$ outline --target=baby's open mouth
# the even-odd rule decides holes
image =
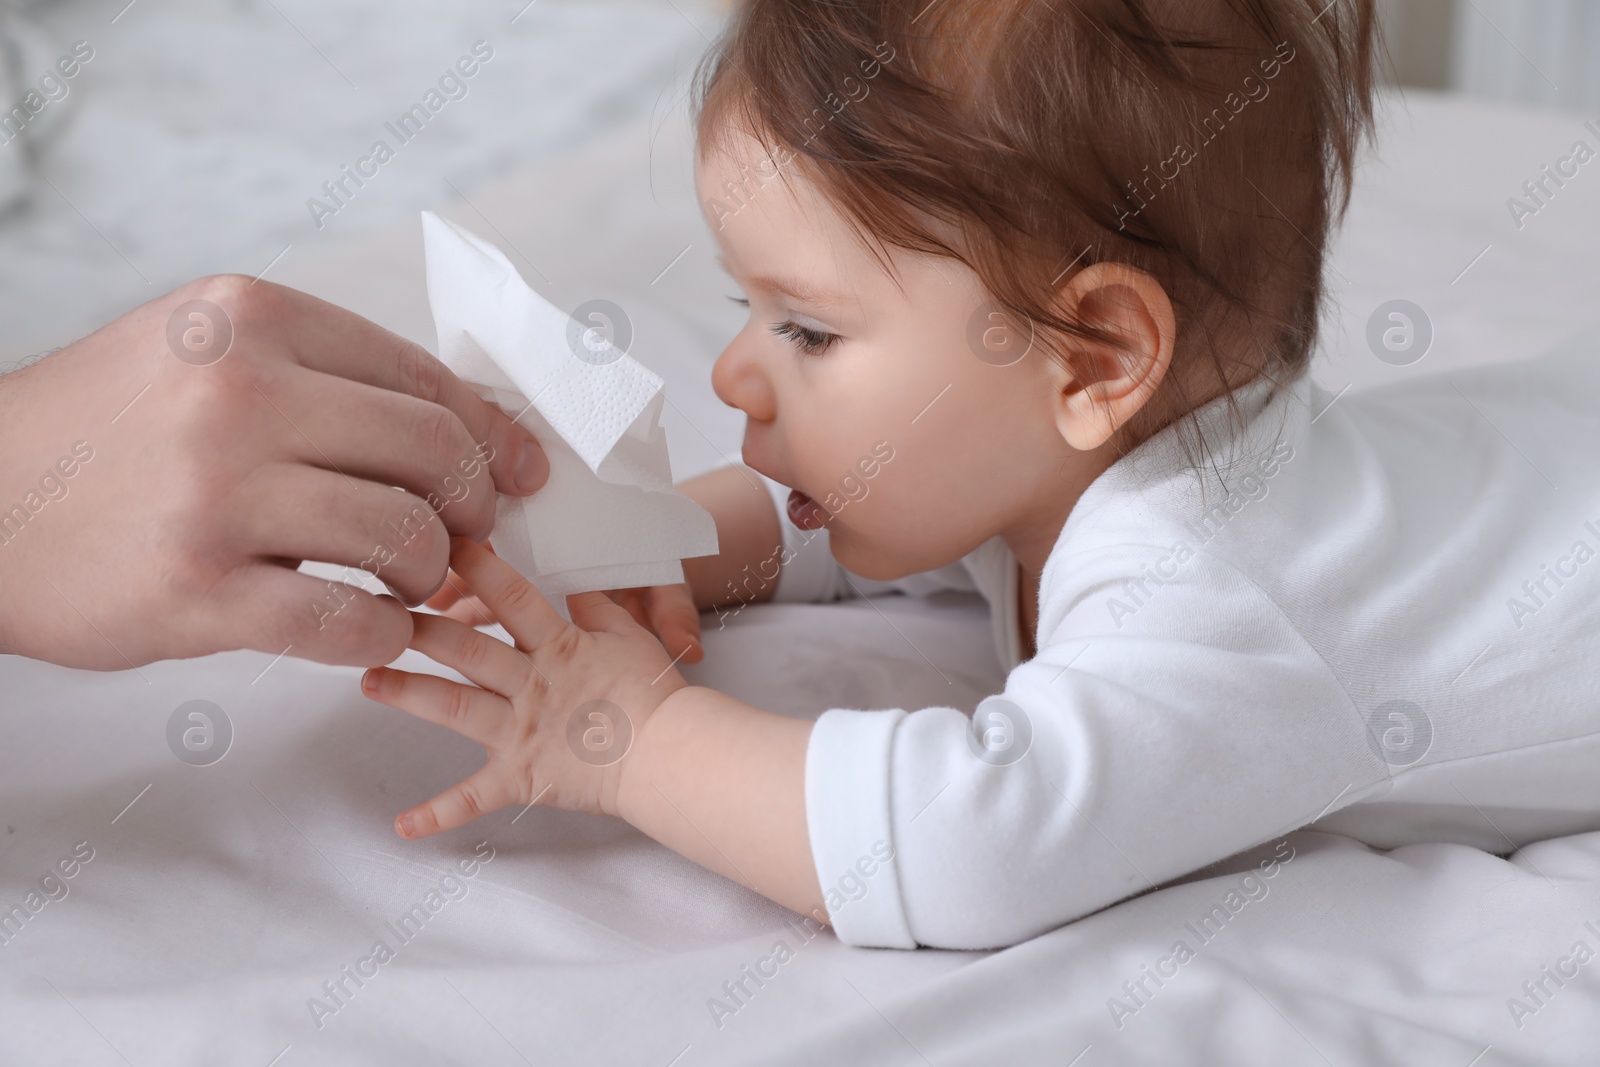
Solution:
[[[827,511],[818,502],[798,489],[792,489],[787,504],[787,509],[790,520],[798,529],[811,530],[821,529],[830,517]]]

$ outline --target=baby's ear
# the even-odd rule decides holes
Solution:
[[[1065,440],[1079,451],[1091,451],[1101,446],[1150,401],[1170,367],[1176,340],[1175,312],[1167,292],[1153,276],[1125,264],[1101,263],[1084,268],[1063,284],[1058,295],[1065,312],[1074,320],[1100,328],[1114,340],[1110,342],[1073,337],[1069,342],[1068,365],[1062,372],[1056,423]]]

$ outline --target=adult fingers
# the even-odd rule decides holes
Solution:
[[[527,655],[497,639],[474,629],[467,624],[442,616],[414,613],[411,647],[438,662],[453,669],[481,687],[507,696],[521,692],[534,668]]]
[[[489,467],[499,491],[527,494],[542,486],[548,477],[548,462],[533,435],[515,424],[493,404],[483,400],[426,350],[349,311],[288,288],[264,282],[249,286],[248,303],[261,308],[264,317],[284,333],[295,361],[314,370],[404,394],[444,406],[457,415],[474,441],[487,441],[495,453]],[[392,442],[397,440],[399,430],[383,436]]]
[[[383,580],[409,603],[416,604],[435,591],[446,573],[449,547],[447,531],[426,502],[394,488],[316,468],[277,463],[257,468],[236,491],[244,505],[230,510],[240,528],[233,533],[233,541],[255,556],[283,559],[312,560],[358,568]]]
[[[396,818],[395,827],[399,836],[409,839],[424,837],[464,825],[484,815],[513,803],[516,799],[516,792],[511,782],[490,764],[424,804],[415,806]]]
[[[428,502],[451,532],[474,537],[485,536],[494,525],[497,490],[488,465],[495,455],[489,442],[474,440],[464,423],[446,406],[327,374],[300,372],[274,381],[261,393],[283,418],[280,428],[287,453],[306,464],[405,489]]]
[[[536,649],[558,637],[572,625],[561,617],[538,589],[505,561],[470,540],[455,537],[451,543],[451,566],[486,607],[516,640],[519,648]]]
[[[234,573],[218,593],[208,621],[209,631],[216,635],[215,647],[252,649],[277,655],[288,654],[322,663],[373,667],[391,662],[405,650],[412,634],[412,617],[395,597],[373,594],[344,583],[317,578],[278,564],[258,561]]]
[[[423,720],[447,727],[464,736],[487,746],[498,736],[512,710],[510,702],[504,697],[475,686],[469,686],[435,676],[380,667],[370,669],[364,674],[361,683],[363,693],[375,701],[409,713]]]

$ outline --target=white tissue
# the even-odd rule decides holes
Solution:
[[[506,257],[492,245],[427,211],[422,214],[429,299],[437,330],[440,358],[452,371],[534,434],[550,459],[549,483],[530,498],[500,495],[492,541],[496,552],[538,587],[565,615],[565,594],[683,582],[681,559],[717,553],[718,540],[712,515],[673,488],[665,434],[659,423],[665,399],[662,379],[593,331],[583,336],[593,356],[579,360],[569,341],[570,317],[529,288]]]

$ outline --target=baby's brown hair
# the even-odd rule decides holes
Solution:
[[[820,186],[869,243],[957,258],[971,267],[998,305],[1033,328],[1071,366],[1071,338],[1115,345],[1117,339],[1062,313],[1054,291],[1068,271],[1097,261],[1122,262],[1155,276],[1173,300],[1179,330],[1173,364],[1154,401],[1121,429],[1115,443],[1122,452],[1208,399],[1262,375],[1288,381],[1308,369],[1317,334],[1327,245],[1348,201],[1356,155],[1372,128],[1375,72],[1381,48],[1374,0],[744,0],[695,82],[700,152],[715,151],[731,129],[752,133],[769,149],[757,181],[778,175],[792,161]],[[713,215],[749,195],[748,178]]]

